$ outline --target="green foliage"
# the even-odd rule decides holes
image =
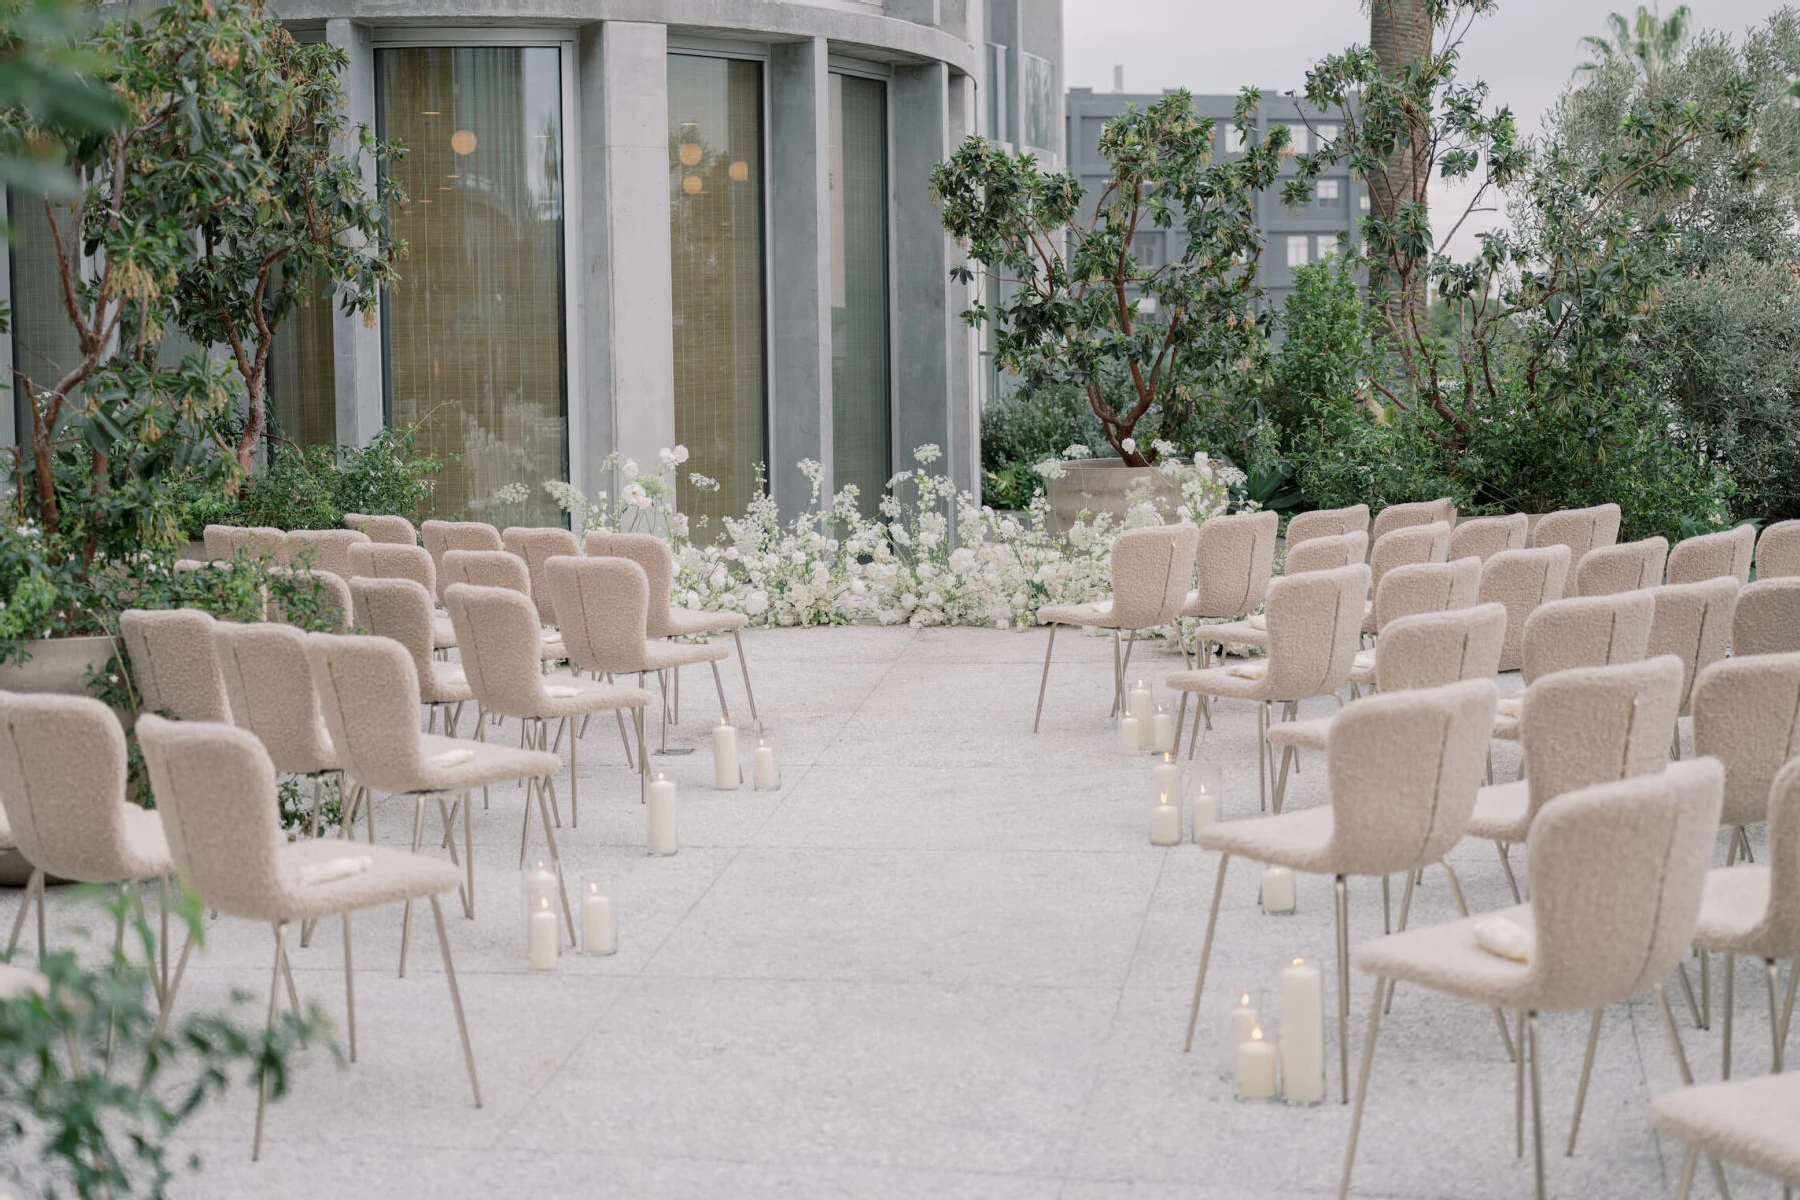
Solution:
[[[26,114],[32,124],[57,126],[100,135],[118,126],[126,116],[121,102],[96,78],[104,72],[104,59],[82,44],[88,16],[87,7],[72,0],[5,0],[0,3],[0,109]],[[27,137],[25,124],[0,120],[0,190],[11,188],[26,194],[67,195],[74,189],[58,146]]]
[[[1043,485],[1035,465],[1062,456],[1067,448],[1076,444],[1091,448],[1104,442],[1104,431],[1088,403],[1085,390],[1074,385],[1045,385],[1035,388],[1021,388],[991,400],[981,412],[983,501],[999,509],[1024,510]]]
[[[971,325],[993,324],[996,361],[1034,390],[1047,386],[1080,387],[1104,430],[1106,441],[1132,466],[1155,460],[1154,440],[1182,441],[1180,430],[1204,403],[1237,398],[1266,353],[1266,315],[1258,312],[1261,239],[1255,223],[1256,193],[1277,180],[1290,139],[1286,125],[1273,125],[1257,140],[1254,113],[1260,93],[1247,87],[1236,102],[1235,125],[1248,147],[1242,155],[1214,160],[1214,121],[1196,118],[1189,93],[1173,92],[1144,110],[1131,109],[1105,126],[1099,147],[1110,171],[1089,219],[1080,219],[1084,191],[1072,174],[1042,172],[1030,154],[1012,155],[974,135],[930,175],[945,227],[993,279],[998,300],[977,303],[963,314]],[[1182,255],[1151,269],[1137,258],[1133,242],[1140,231],[1171,228],[1179,216],[1186,238]],[[1157,438],[1134,436],[1153,409],[1161,415]],[[975,278],[969,266],[958,266],[951,274],[964,282]],[[1118,392],[1108,388],[1109,372],[1130,386]]]
[[[47,981],[43,990],[0,1001],[0,1158],[8,1175],[46,1200],[65,1196],[166,1198],[181,1166],[198,1168],[198,1158],[171,1163],[167,1144],[184,1125],[240,1082],[252,1091],[266,1077],[271,1100],[286,1095],[291,1060],[297,1047],[326,1039],[329,1023],[314,1005],[300,1018],[283,1011],[271,1032],[226,1013],[189,1012],[160,1030],[152,975],[134,960],[154,961],[158,938],[140,912],[114,890],[88,889],[98,919],[126,930],[123,946],[100,971],[84,968],[69,950],[53,951],[36,965]],[[197,942],[203,935],[199,901],[183,892],[175,898],[182,923]]]
[[[325,529],[341,527],[345,513],[398,515],[417,520],[445,464],[438,456],[417,450],[417,425],[381,429],[367,446],[318,446],[303,448],[286,441],[272,443],[268,467],[232,499],[208,489],[193,489],[184,496],[183,527],[186,537],[198,539],[206,524],[261,525],[290,529]]]
[[[1371,346],[1372,321],[1352,263],[1339,259],[1297,268],[1279,320],[1285,336],[1272,361],[1270,412],[1281,434],[1284,449],[1291,449],[1323,413],[1356,408],[1368,399],[1369,378],[1379,369],[1379,357]]]

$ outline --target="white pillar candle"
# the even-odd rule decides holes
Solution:
[[[647,809],[649,853],[653,855],[674,855],[678,849],[675,806],[675,784],[660,773],[649,787]]]
[[[1179,768],[1170,754],[1166,753],[1153,765],[1153,782],[1152,795],[1161,802],[1178,804],[1180,793]]]
[[[1129,694],[1128,713],[1139,721],[1141,731],[1146,735],[1150,732],[1151,720],[1154,710],[1153,694],[1146,681],[1140,680],[1134,685]]]
[[[1294,912],[1296,907],[1295,879],[1291,870],[1278,866],[1267,866],[1263,874],[1261,885],[1261,903],[1264,911],[1269,913],[1286,914]]]
[[[1134,756],[1140,752],[1139,734],[1140,726],[1136,717],[1126,716],[1119,721],[1119,742],[1121,753],[1127,756]]]
[[[1163,710],[1160,705],[1152,718],[1152,746],[1157,753],[1171,754],[1175,748],[1175,729],[1173,715]]]
[[[740,767],[737,754],[735,729],[722,718],[720,724],[713,729],[713,747],[716,789],[728,791],[738,789],[740,782]]]
[[[759,743],[753,755],[754,784],[757,789],[769,789],[775,787],[776,783],[775,761],[772,749],[759,739]]]
[[[1192,799],[1192,813],[1191,818],[1194,837],[1198,842],[1201,832],[1217,820],[1217,800],[1210,788],[1204,783],[1199,786]]]
[[[1172,803],[1171,795],[1165,793],[1158,804],[1153,808],[1151,830],[1151,843],[1157,846],[1170,846],[1180,844],[1181,838],[1180,809]]]
[[[1283,1095],[1289,1102],[1318,1103],[1324,1098],[1324,1070],[1322,978],[1320,969],[1297,957],[1280,974],[1280,1057]]]
[[[548,897],[539,896],[528,920],[528,950],[531,969],[541,971],[552,970],[556,967],[560,937],[555,914],[550,910]]]
[[[1224,1061],[1225,1068],[1234,1071],[1238,1046],[1249,1039],[1258,1024],[1258,1010],[1253,1006],[1251,996],[1246,992],[1239,994],[1239,999],[1228,1015]]]
[[[614,919],[610,898],[592,888],[584,897],[582,909],[584,948],[587,953],[599,955],[610,955],[617,949]]]
[[[1274,1098],[1276,1092],[1276,1049],[1264,1039],[1263,1032],[1259,1026],[1254,1028],[1249,1039],[1239,1044],[1236,1054],[1236,1093],[1240,1099],[1263,1100]]]

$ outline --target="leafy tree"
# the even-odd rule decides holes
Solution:
[[[96,78],[103,72],[104,61],[79,39],[85,27],[85,9],[71,0],[0,0],[0,108],[29,115],[30,123],[100,133],[116,127],[126,116],[121,102]],[[29,138],[26,122],[0,121],[0,189],[13,188],[29,194],[68,194],[74,185],[55,144]]]
[[[1237,99],[1234,122],[1246,149],[1234,158],[1214,158],[1214,121],[1195,117],[1191,95],[1179,91],[1109,122],[1099,142],[1110,172],[1089,219],[1080,219],[1084,191],[1072,174],[1043,172],[1030,154],[1012,155],[973,136],[930,176],[945,227],[1003,287],[999,301],[977,303],[963,314],[970,325],[994,324],[997,364],[1022,376],[1028,387],[1074,385],[1081,388],[1109,443],[1129,465],[1147,465],[1157,454],[1134,434],[1153,408],[1159,413],[1164,437],[1180,428],[1201,404],[1236,395],[1266,352],[1267,313],[1259,313],[1261,240],[1255,222],[1255,193],[1275,182],[1289,144],[1286,126],[1274,125],[1258,143],[1251,123],[1261,93],[1249,87]],[[1141,231],[1170,228],[1179,216],[1187,241],[1180,255],[1152,268],[1138,258],[1134,242]],[[975,276],[966,264],[951,273],[965,283]],[[1124,382],[1109,390],[1109,372]]]
[[[1580,42],[1597,57],[1578,66],[1577,73],[1598,71],[1602,63],[1623,62],[1642,74],[1646,92],[1653,93],[1666,66],[1677,58],[1688,37],[1692,12],[1686,4],[1678,6],[1667,19],[1661,17],[1658,9],[1639,6],[1631,19],[1618,12],[1610,13],[1608,21],[1612,34],[1611,40],[1595,36],[1585,36]]]
[[[1403,103],[1369,114],[1368,129],[1379,130],[1370,147],[1383,153],[1383,169],[1365,175],[1372,217],[1407,235],[1396,238],[1395,249],[1407,257],[1409,269],[1397,278],[1391,277],[1384,262],[1372,262],[1370,302],[1386,310],[1388,327],[1407,328],[1425,302],[1423,261],[1430,241],[1429,194],[1432,178],[1426,153],[1430,142],[1427,114]],[[1430,0],[1370,0],[1370,57],[1385,83],[1370,99],[1392,99],[1404,93],[1409,74],[1432,69],[1436,20]]]

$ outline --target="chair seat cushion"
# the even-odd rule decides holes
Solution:
[[[6,816],[4,809],[0,807],[0,849],[8,849],[15,848],[17,844],[11,833],[10,828],[7,823]]]
[[[1278,865],[1313,873],[1329,873],[1331,866],[1328,853],[1333,834],[1333,814],[1329,805],[1272,816],[1214,823],[1200,832],[1196,840],[1202,848],[1244,857],[1260,863]]]
[[[1113,601],[1109,600],[1084,604],[1043,606],[1038,610],[1037,619],[1039,624],[1063,624],[1088,627],[1112,628],[1113,612]]]
[[[1267,647],[1268,637],[1266,625],[1257,622],[1256,617],[1243,620],[1213,624],[1203,624],[1197,627],[1196,633],[1202,643],[1249,645]]]
[[[339,914],[395,902],[428,897],[456,889],[462,881],[461,872],[451,862],[382,846],[332,838],[302,840],[280,848],[278,862],[285,883],[284,912],[274,919],[294,920]],[[312,886],[300,882],[303,867],[326,863],[339,858],[367,857],[373,861],[367,869]]]
[[[1523,843],[1529,830],[1530,806],[1529,780],[1517,780],[1511,782],[1486,786],[1478,789],[1474,809],[1468,827],[1469,836],[1510,843]]]
[[[702,634],[730,632],[747,626],[749,619],[746,614],[737,612],[695,610],[671,606],[668,613],[668,626],[671,636],[690,636]]]
[[[717,662],[726,659],[730,653],[725,646],[706,643],[676,642],[661,640],[649,640],[644,645],[645,662],[641,669],[648,671],[653,671],[708,662]]]
[[[1385,978],[1416,984],[1433,990],[1506,1009],[1534,1008],[1530,998],[1531,965],[1499,956],[1479,946],[1474,930],[1477,924],[1500,916],[1527,931],[1536,932],[1531,905],[1525,904],[1490,913],[1399,933],[1364,943],[1355,951],[1354,962],[1360,970]]]
[[[1780,959],[1800,953],[1800,928],[1764,930],[1771,894],[1771,870],[1765,865],[1744,865],[1710,870],[1706,877],[1700,911],[1693,941],[1697,949]]]
[[[451,620],[447,614],[440,612],[433,614],[432,623],[433,649],[443,649],[456,647],[456,637]]]
[[[473,700],[473,694],[464,671],[461,667],[445,663],[433,662],[431,679],[421,679],[421,702],[428,704],[464,703]]]
[[[508,747],[480,741],[426,734],[420,736],[421,771],[410,787],[380,790],[423,792],[453,792],[521,779],[555,775],[562,767],[561,756],[545,752]],[[474,757],[445,766],[432,762],[436,758],[454,751],[467,751]]]
[[[1167,686],[1174,690],[1232,699],[1248,699],[1259,700],[1265,698],[1265,681],[1261,678],[1248,679],[1232,674],[1230,667],[1218,667],[1191,671],[1176,672],[1167,677]]]
[[[1323,752],[1327,749],[1332,716],[1274,723],[1268,731],[1267,738],[1270,744],[1279,747],[1291,747],[1295,749]]]
[[[1800,1185],[1800,1073],[1787,1073],[1684,1088],[1658,1096],[1652,1101],[1652,1123],[1656,1129],[1706,1153],[1739,1164],[1790,1185]]]
[[[1370,685],[1376,682],[1376,655],[1373,650],[1358,652],[1353,659],[1349,681],[1360,686]]]
[[[125,802],[123,809],[123,851],[122,872],[125,876],[138,879],[164,876],[174,872],[172,857],[160,815]]]
[[[544,718],[583,715],[591,712],[648,707],[649,692],[639,687],[599,682],[558,675],[546,679],[542,685],[546,694],[545,706],[541,712],[531,715]]]

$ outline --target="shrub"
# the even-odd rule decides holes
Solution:
[[[1060,456],[1072,443],[1093,447],[1104,445],[1104,432],[1082,389],[1072,384],[1049,384],[1035,388],[1022,388],[989,401],[981,416],[981,458],[984,501],[999,509],[1024,510],[1042,485],[1034,467],[1047,459]]]
[[[416,444],[417,427],[412,425],[380,430],[366,447],[340,445],[303,448],[286,441],[272,443],[268,468],[248,482],[236,499],[226,499],[213,489],[191,491],[183,514],[186,536],[197,539],[207,524],[266,525],[289,529],[325,529],[339,527],[348,512],[404,516],[414,520],[430,496],[443,463],[436,455],[419,453]]]

